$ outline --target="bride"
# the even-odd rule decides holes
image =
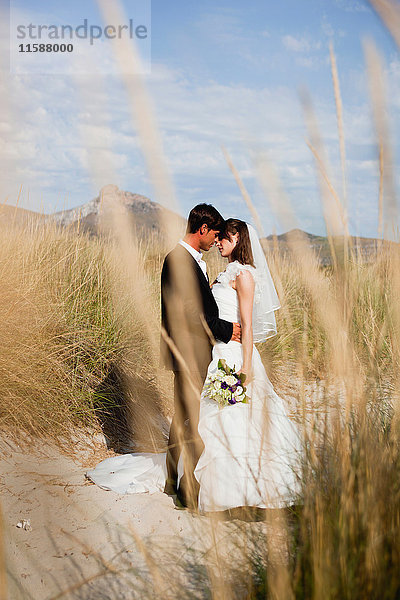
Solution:
[[[209,366],[207,379],[201,396],[200,409],[199,432],[205,446],[195,470],[195,475],[200,484],[199,499],[199,510],[204,511],[224,510],[242,506],[251,506],[264,508],[280,507],[293,503],[296,484],[294,464],[299,443],[295,425],[288,417],[282,401],[273,390],[254,342],[261,342],[276,334],[275,310],[279,308],[279,302],[262,248],[254,228],[237,219],[227,219],[224,233],[219,236],[217,246],[222,256],[228,259],[227,269],[216,278],[212,291],[218,305],[220,318],[233,321],[238,320],[242,328],[242,342],[217,343],[213,349],[213,359]],[[239,402],[222,408],[210,397],[208,381],[217,370],[219,359],[224,359],[228,366],[245,375],[246,394],[249,398],[248,403]]]
[[[275,310],[279,309],[279,302],[260,241],[253,227],[238,219],[228,219],[216,242],[221,255],[229,260],[227,267],[217,278],[211,289],[218,306],[220,319],[241,323],[242,341],[217,342],[214,346],[206,380],[201,394],[198,430],[204,444],[204,449],[196,466],[194,474],[200,486],[198,504],[199,512],[220,511],[245,506],[265,508],[279,508],[293,503],[297,487],[296,466],[300,444],[296,426],[287,413],[282,400],[275,392],[268,378],[255,343],[262,342],[276,334]],[[131,493],[163,491],[167,472],[165,454],[138,453],[108,458],[86,476],[102,487],[121,493]],[[211,383],[219,368],[221,358],[244,382],[247,401],[221,406],[214,398]]]

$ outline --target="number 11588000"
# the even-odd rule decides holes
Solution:
[[[30,53],[41,52],[73,52],[73,44],[50,44],[52,43],[44,44],[45,43],[39,44],[35,43],[33,44],[27,43],[29,44],[19,44],[19,52],[26,52]]]

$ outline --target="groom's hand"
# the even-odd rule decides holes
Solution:
[[[233,330],[232,334],[231,341],[241,342],[241,325],[238,323],[233,323]]]

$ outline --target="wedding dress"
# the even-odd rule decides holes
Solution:
[[[199,507],[201,511],[224,510],[241,506],[250,506],[266,508],[279,508],[294,502],[297,484],[296,465],[300,443],[295,423],[289,418],[282,400],[275,392],[268,378],[257,348],[253,345],[252,364],[252,378],[247,388],[248,403],[239,403],[222,408],[208,395],[207,384],[203,388],[200,405],[199,432],[205,447],[195,469],[195,475],[200,484]],[[247,270],[256,278],[256,268],[233,261],[218,277],[213,287],[213,293],[218,305],[220,318],[234,322],[240,322],[238,296],[231,284],[242,270]],[[228,365],[237,372],[242,366],[242,344],[231,340],[228,344],[218,343],[213,348],[212,360],[208,369],[208,375],[217,370],[219,359],[224,359]]]
[[[252,378],[247,388],[248,403],[239,403],[222,408],[207,395],[207,379],[201,395],[200,406],[199,433],[204,443],[204,450],[195,469],[195,476],[200,484],[199,511],[217,511],[243,506],[250,506],[266,508],[279,508],[295,502],[300,442],[295,423],[288,415],[282,400],[275,392],[267,376],[258,351],[254,345],[252,359]],[[124,494],[163,491],[166,477],[165,454],[138,453],[108,458],[86,474],[88,478],[103,488]],[[233,322],[240,322],[239,304],[236,291],[231,287],[231,283],[242,270],[248,270],[255,277],[256,268],[236,262],[228,263],[226,270],[218,276],[212,290],[218,306],[220,318]],[[231,341],[226,344],[218,341],[214,347],[208,374],[218,369],[218,360],[222,358],[237,371],[242,367],[242,345],[238,342]]]

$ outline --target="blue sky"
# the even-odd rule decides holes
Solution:
[[[387,81],[389,116],[393,142],[398,139],[400,106],[400,62],[397,48],[369,4],[363,0],[256,0],[252,2],[226,1],[177,1],[153,0],[151,7],[151,73],[145,76],[181,213],[185,216],[196,202],[211,202],[226,216],[250,218],[221,150],[222,145],[229,151],[261,217],[266,234],[285,229],[283,221],[274,213],[256,174],[257,157],[264,154],[275,167],[302,229],[324,235],[325,229],[314,162],[306,143],[308,137],[298,91],[306,88],[312,98],[329,161],[332,180],[340,193],[341,177],[335,107],[329,60],[329,42],[334,44],[344,109],[347,163],[349,221],[351,233],[373,237],[377,235],[378,174],[377,155],[366,74],[363,41],[371,38],[383,56]],[[122,189],[156,198],[145,167],[137,132],[129,112],[127,95],[117,73],[77,75],[68,70],[62,74],[11,74],[5,83],[11,107],[3,113],[13,118],[13,128],[6,119],[0,124],[7,141],[1,164],[8,165],[2,184],[2,198],[15,205],[20,184],[23,188],[20,204],[28,208],[50,212],[83,204],[98,194],[100,186],[114,182]],[[15,14],[29,14],[44,23],[59,21],[79,24],[85,17],[92,23],[102,23],[95,1],[76,2],[11,0]],[[123,1],[126,16],[136,18],[134,1]],[[93,158],[103,166],[94,180],[89,167]],[[393,145],[396,158],[399,148]]]

